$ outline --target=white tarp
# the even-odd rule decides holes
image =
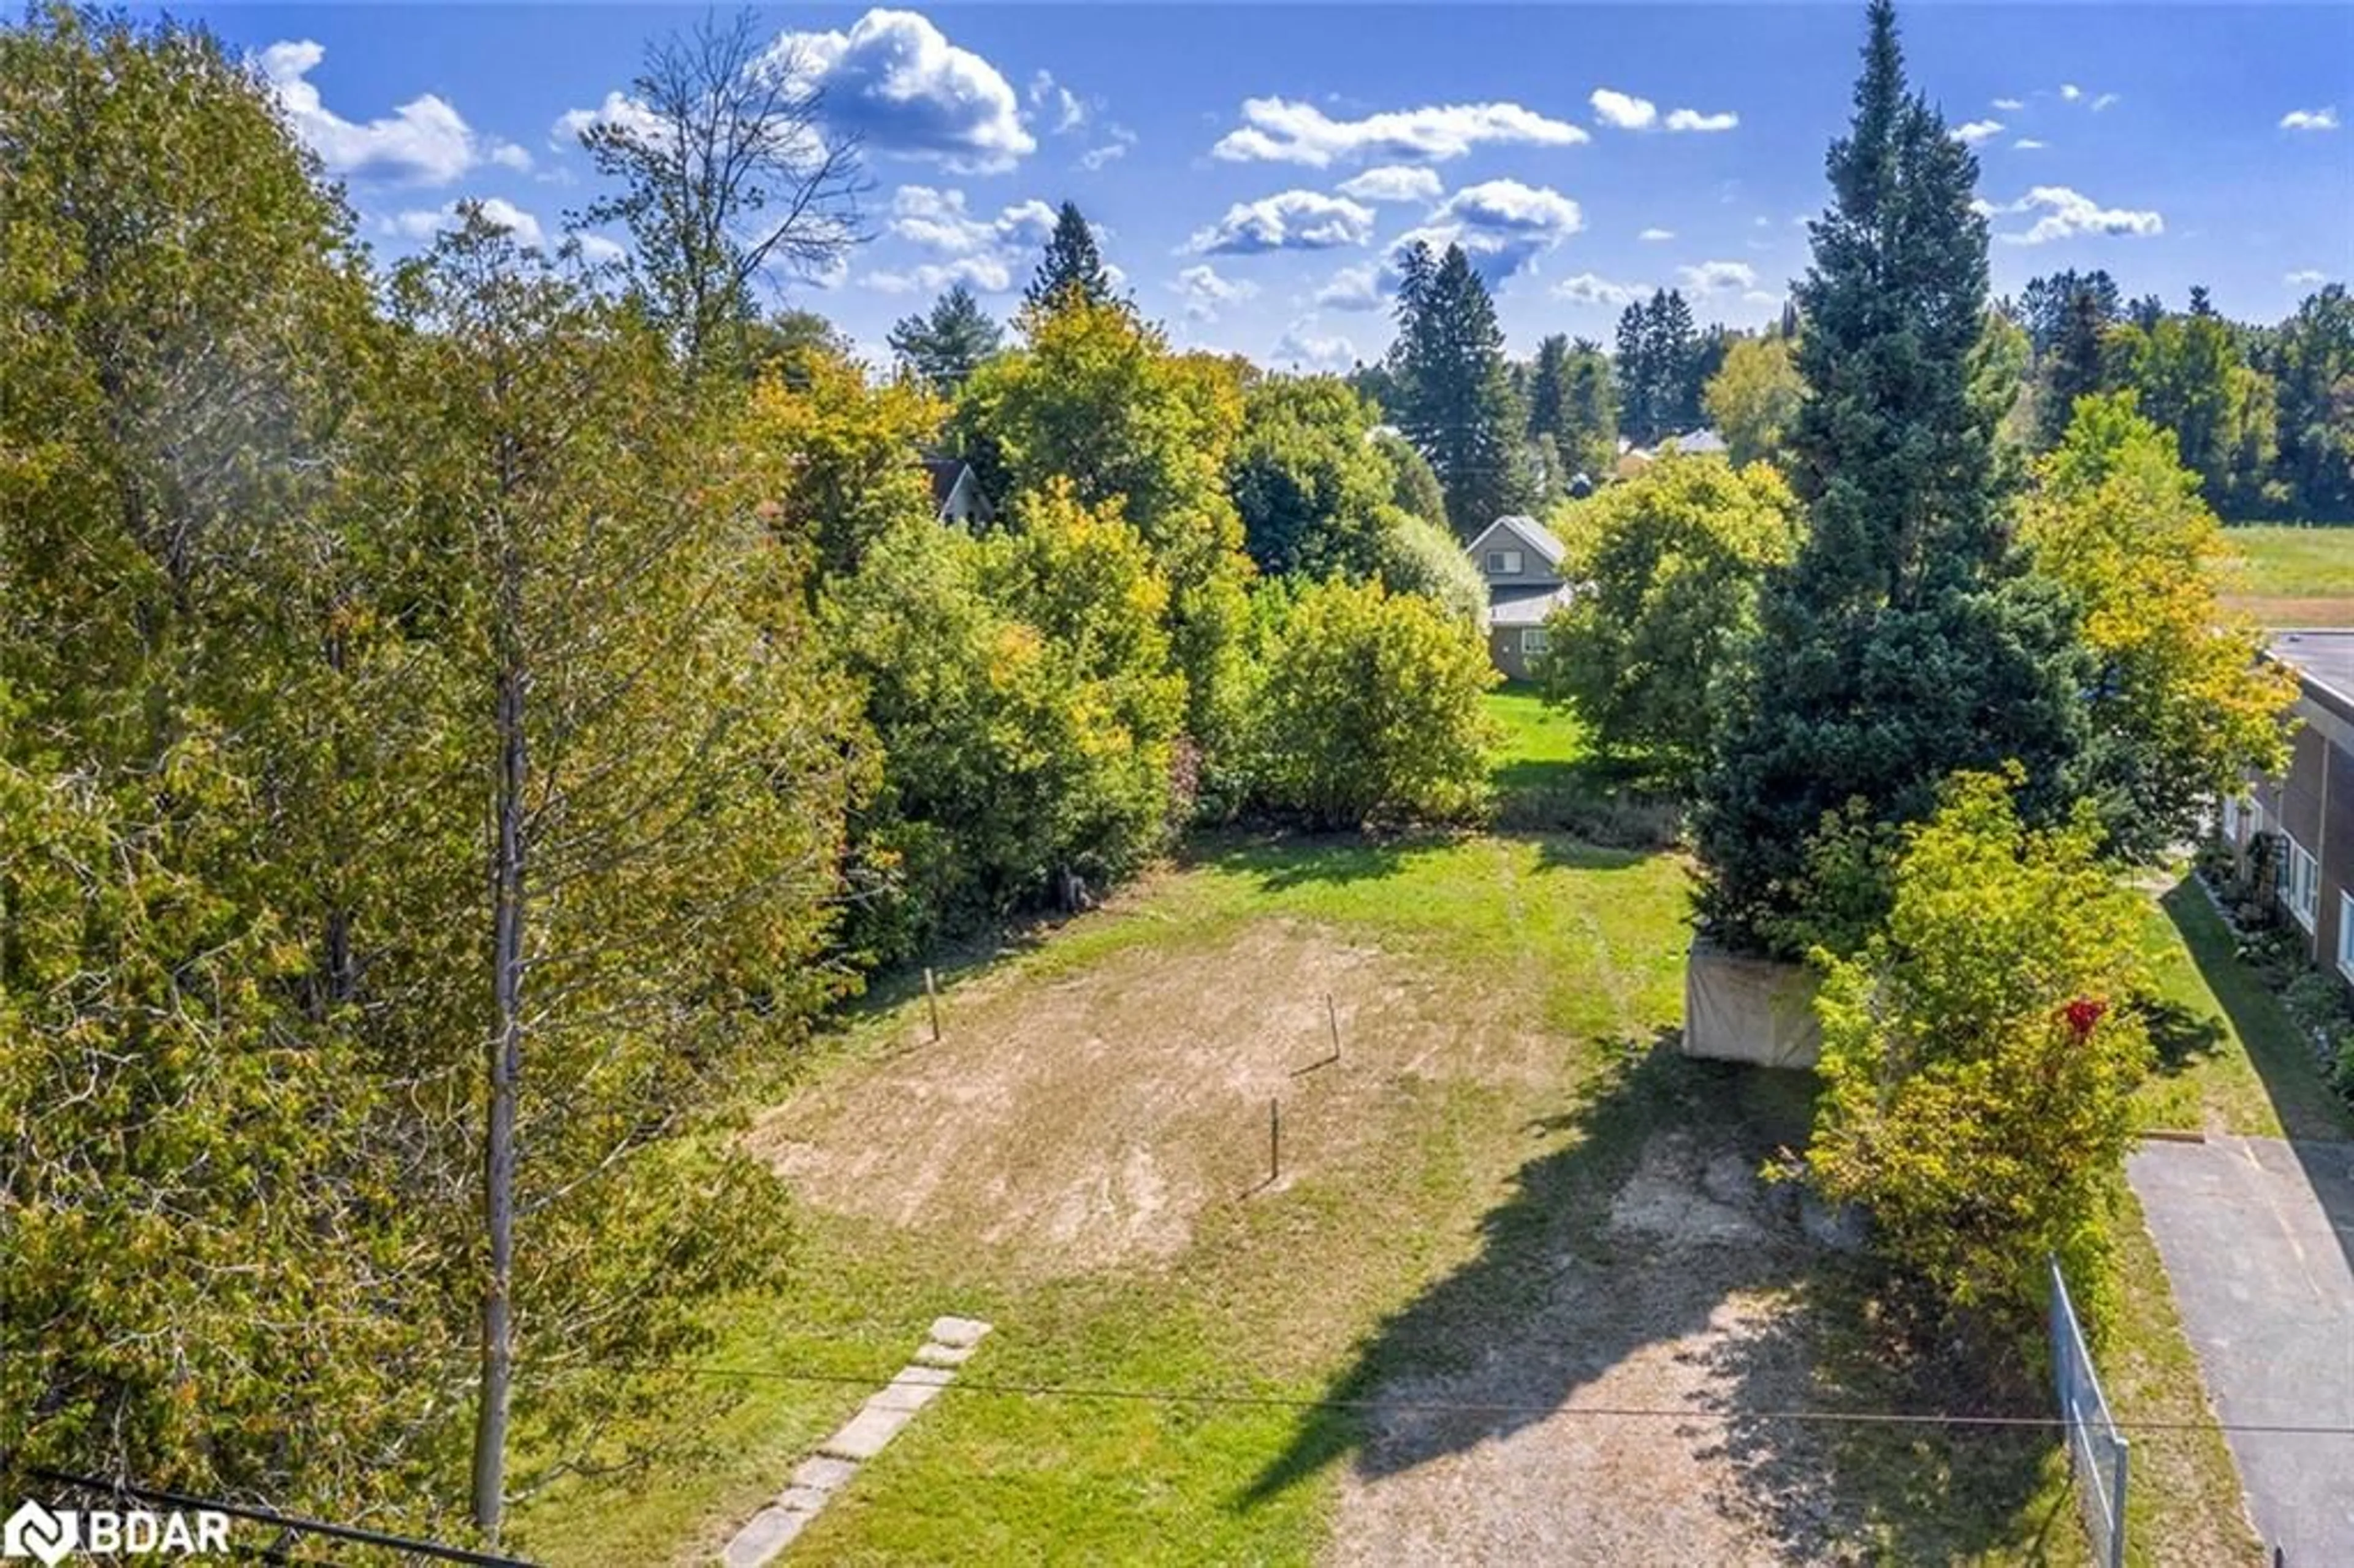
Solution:
[[[1689,1055],[1793,1068],[1813,1067],[1820,1051],[1820,1030],[1812,1007],[1818,979],[1806,966],[1730,953],[1703,938],[1694,938],[1688,958],[1682,1051]]]

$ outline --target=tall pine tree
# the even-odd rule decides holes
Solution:
[[[1397,423],[1437,471],[1446,499],[1448,520],[1458,535],[1469,539],[1500,516],[1526,508],[1533,497],[1523,442],[1524,414],[1513,391],[1493,302],[1460,246],[1451,245],[1436,262],[1418,242],[1402,258],[1398,313],[1400,335],[1392,351],[1398,387]]]
[[[1720,937],[1737,946],[1796,954],[1819,942],[1847,949],[1886,906],[1885,849],[1896,826],[1925,817],[1951,773],[2018,761],[2028,774],[2021,801],[2031,813],[2057,807],[2083,740],[2079,658],[2064,601],[2024,571],[2007,537],[1993,450],[1993,411],[1971,395],[1972,355],[1987,309],[1987,225],[1971,208],[1976,161],[1922,99],[1907,90],[1892,4],[1873,0],[1851,131],[1828,155],[1836,206],[1813,226],[1814,261],[1797,293],[1806,322],[1797,361],[1811,395],[1789,432],[1790,474],[1811,524],[1799,557],[1766,594],[1745,688],[1737,693],[1698,812],[1703,913]]]
[[[886,341],[902,362],[942,395],[952,397],[978,366],[1000,349],[1003,329],[982,310],[969,286],[961,282],[953,284],[927,313],[905,317],[892,326]]]
[[[1039,268],[1024,294],[1025,304],[1034,310],[1053,307],[1067,294],[1074,294],[1088,304],[1117,303],[1111,275],[1102,258],[1092,228],[1075,203],[1066,200],[1061,206]]]

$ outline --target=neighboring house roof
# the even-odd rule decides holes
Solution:
[[[1574,588],[1568,584],[1498,587],[1490,591],[1490,625],[1498,628],[1540,626],[1553,610],[1568,604],[1574,597]]]
[[[1526,548],[1540,556],[1549,567],[1558,567],[1565,553],[1565,547],[1552,533],[1534,518],[1521,514],[1499,517],[1469,543],[1466,549],[1477,559],[1489,546],[1490,540],[1500,530],[1516,539]]]
[[[1725,453],[1728,450],[1727,444],[1717,431],[1704,428],[1680,435],[1670,437],[1661,443],[1662,447],[1671,444],[1680,454],[1689,455]]]
[[[2270,642],[2266,652],[2275,660],[2296,670],[2306,686],[2334,700],[2334,705],[2349,715],[2354,715],[2354,630],[2297,630],[2278,633]]]
[[[969,471],[969,465],[961,460],[951,458],[925,458],[920,461],[929,479],[932,496],[936,508],[946,507],[960,482]]]

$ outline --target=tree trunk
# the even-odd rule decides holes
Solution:
[[[516,1086],[521,1066],[525,920],[524,792],[527,770],[523,714],[527,679],[517,660],[507,660],[501,670],[496,693],[500,762],[496,804],[496,841],[493,861],[494,1026],[489,1044],[489,1102],[485,1152],[485,1210],[490,1257],[482,1327],[482,1373],[472,1466],[472,1510],[475,1524],[494,1542],[503,1519],[504,1459],[512,1369],[511,1292],[514,1218]]]

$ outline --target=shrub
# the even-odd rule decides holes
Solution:
[[[2133,1126],[2129,1101],[2151,1052],[2134,998],[2147,988],[2137,948],[2142,906],[2097,858],[2102,828],[2087,808],[2058,830],[2024,831],[2011,798],[2017,770],[2009,779],[1968,773],[1950,780],[1933,818],[1903,832],[1893,871],[1893,902],[1883,926],[1854,959],[1822,958],[1823,1094],[1807,1167],[1825,1196],[1866,1206],[1888,1258],[1926,1288],[1941,1319],[1990,1330],[2004,1346],[2039,1344],[2046,1254],[2057,1254],[2095,1330],[2109,1308],[2105,1216]]]
[[[1329,582],[1262,597],[1263,679],[1255,700],[1254,797],[1262,808],[1322,827],[1355,826],[1374,820],[1460,821],[1476,815],[1485,805],[1487,757],[1492,728],[1480,705],[1480,694],[1498,681],[1477,631],[1428,599],[1389,592],[1380,585]]]

